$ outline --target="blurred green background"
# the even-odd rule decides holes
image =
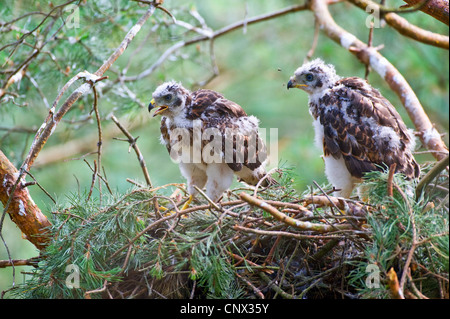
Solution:
[[[286,91],[286,83],[297,67],[301,65],[311,46],[314,34],[314,20],[311,11],[301,11],[230,32],[214,41],[214,53],[220,74],[205,86],[223,93],[227,98],[240,104],[247,112],[260,118],[260,127],[278,129],[278,148],[279,162],[270,165],[292,168],[295,175],[295,184],[299,191],[305,191],[315,181],[326,184],[320,152],[313,144],[314,134],[307,105],[307,94],[299,90]],[[127,76],[135,75],[150,67],[166,49],[179,41],[195,38],[198,34],[173,24],[171,18],[158,9],[144,26],[126,51],[106,74],[110,78],[98,84],[100,110],[104,132],[111,132],[103,142],[102,162],[110,185],[117,192],[124,192],[132,187],[127,178],[144,183],[144,179],[135,154],[126,142],[113,140],[112,136],[124,138],[107,115],[113,112],[138,140],[138,145],[145,158],[154,187],[183,181],[176,164],[171,162],[164,146],[159,143],[159,118],[152,118],[146,108],[155,87],[167,79],[181,81],[185,87],[193,89],[213,75],[209,42],[202,42],[183,48],[172,55],[151,75],[137,81],[112,84],[125,68]],[[83,1],[79,11],[79,27],[59,29],[62,20],[58,20],[50,30],[58,37],[45,46],[47,52],[29,66],[28,71],[41,90],[40,95],[29,76],[10,88],[19,95],[12,101],[0,104],[0,148],[17,167],[21,166],[35,134],[10,132],[8,128],[15,127],[37,129],[48,114],[42,94],[51,105],[62,86],[72,77],[82,70],[94,72],[119,44],[127,32],[147,8],[135,2],[114,0],[110,1]],[[44,148],[32,172],[41,185],[62,205],[69,194],[81,194],[88,191],[92,180],[92,172],[80,157],[84,154],[96,150],[97,128],[95,117],[88,115],[92,108],[92,94],[88,94],[77,102],[58,127]],[[448,51],[418,43],[402,36],[388,26],[374,30],[373,45],[385,44],[381,53],[394,64],[410,83],[439,132],[448,134],[449,122],[449,63]],[[196,10],[210,28],[216,30],[235,22],[302,3],[294,0],[263,1],[257,0],[189,0],[185,1],[167,0],[163,4],[176,18],[197,26],[202,24],[188,11]],[[364,77],[365,67],[350,53],[320,33],[314,57],[319,57],[335,65],[339,75]],[[366,42],[370,31],[364,26],[368,14],[348,3],[338,3],[329,8],[337,23]],[[21,237],[20,232],[7,216],[2,232],[13,259],[26,259],[37,255],[37,250]],[[0,21],[9,21],[31,11],[48,12],[51,8],[47,1],[18,1],[9,0],[0,2]],[[11,47],[0,51],[0,70],[8,70],[20,64],[31,52],[31,47],[21,46],[11,55]],[[449,27],[418,11],[404,16],[411,22],[425,29],[447,35]],[[370,72],[369,81],[396,106],[408,126],[413,127],[398,98],[375,72]],[[50,215],[53,203],[37,186],[29,188],[33,199],[45,214]],[[12,268],[0,269],[0,291],[9,288],[12,282]],[[30,29],[42,21],[42,16],[34,15],[15,23],[18,28]],[[44,165],[39,163],[51,151],[73,159]],[[0,47],[15,41],[21,34],[18,30],[9,32],[0,32]],[[20,283],[28,267],[16,267],[16,283]],[[72,154],[71,148],[88,145],[88,151]],[[420,163],[432,159],[430,155],[417,154]],[[0,260],[7,259],[5,247],[0,244]],[[387,1],[392,6],[404,5],[403,0]],[[94,154],[82,157],[91,163],[98,157]],[[28,41],[32,44],[36,40],[29,36]],[[55,0],[53,6],[64,3]],[[39,29],[45,32],[46,23]],[[67,91],[72,92],[79,82]],[[444,137],[448,146],[448,135]],[[69,16],[70,10],[62,15]]]

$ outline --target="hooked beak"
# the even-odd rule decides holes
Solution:
[[[299,88],[306,87],[309,85],[303,84],[296,84],[294,79],[293,81],[291,78],[287,84],[287,89],[289,90],[291,88]]]
[[[153,117],[154,117],[165,111],[168,107],[167,105],[163,105],[158,109],[156,111],[153,115]],[[149,113],[152,109],[156,107],[156,103],[154,99],[152,99],[148,107],[148,109]]]

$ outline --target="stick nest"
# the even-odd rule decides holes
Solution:
[[[385,173],[375,173],[363,184],[371,199],[367,202],[337,198],[330,195],[332,190],[318,185],[302,194],[292,188],[292,180],[287,171],[279,171],[272,176],[279,182],[265,189],[242,187],[227,192],[219,204],[212,203],[200,193],[187,210],[179,211],[187,198],[184,184],[171,184],[152,189],[137,187],[123,195],[103,197],[101,207],[97,198],[76,195],[69,199],[70,205],[53,209],[52,240],[30,278],[24,285],[12,291],[25,298],[335,298],[394,297],[396,292],[407,298],[448,297],[448,191],[436,192],[441,186],[434,186],[433,197],[426,190],[420,200],[407,194],[412,185],[399,176]],[[448,175],[434,178],[434,185],[448,185]],[[76,273],[68,265],[75,265]]]

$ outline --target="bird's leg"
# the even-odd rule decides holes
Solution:
[[[217,203],[222,196],[225,191],[228,190],[232,183],[233,182],[234,174],[227,164],[223,163],[212,163],[208,165],[206,172],[208,176],[208,178],[206,185],[206,195],[212,202]]]
[[[191,203],[194,197],[198,192],[194,187],[203,188],[207,180],[207,176],[205,171],[200,168],[197,164],[189,163],[183,163],[183,162],[179,164],[180,170],[182,174],[187,180],[187,190],[190,195],[188,199],[183,206],[181,210],[182,211],[187,209]]]
[[[187,209],[188,209],[194,197],[193,195],[190,195],[188,199],[184,204],[180,211],[178,212],[182,212]],[[159,206],[159,209],[164,212],[165,212],[166,217],[176,213],[175,211],[167,208],[163,206]]]
[[[168,210],[169,209],[163,206],[159,206],[159,209],[163,211],[164,212]]]
[[[193,199],[193,195],[190,195],[187,201],[186,201],[181,209],[181,211],[183,211],[189,208],[189,206],[191,203]]]

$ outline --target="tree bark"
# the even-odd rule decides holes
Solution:
[[[0,150],[0,199],[14,223],[20,228],[25,237],[39,249],[44,248],[48,238],[45,234],[48,228],[51,224],[46,217],[40,210],[31,198],[27,188],[24,185],[24,175],[31,167],[49,138],[64,115],[70,110],[72,106],[81,96],[90,91],[93,85],[98,81],[104,79],[103,75],[122,54],[139,31],[143,25],[154,12],[156,8],[154,4],[159,5],[163,1],[154,1],[146,12],[139,20],[129,31],[117,49],[113,53],[93,75],[87,72],[81,72],[67,83],[61,91],[49,112],[47,118],[41,126],[37,133],[27,156],[19,171],[14,166]],[[62,106],[56,112],[56,106],[63,93],[73,82],[83,77],[87,81],[79,87],[70,95]]]
[[[44,248],[48,240],[46,235],[47,229],[51,225],[46,216],[40,210],[34,202],[29,193],[28,189],[24,187],[22,181],[16,181],[19,175],[19,171],[15,167],[0,150],[0,199],[13,222],[20,228],[25,238],[35,245],[39,249]]]
[[[428,3],[423,6],[420,10],[425,13],[446,24],[447,25],[449,25],[449,1],[447,0],[429,0]],[[410,5],[414,5],[424,0],[403,0]]]
[[[389,25],[401,34],[405,36],[420,42],[438,47],[449,50],[449,36],[443,35],[426,30],[420,28],[410,23],[403,17],[393,12],[388,13],[384,14],[384,18],[387,24]],[[381,12],[381,6],[377,3],[370,0],[348,0],[348,1],[365,10],[368,6],[373,9],[377,8],[378,12]]]

